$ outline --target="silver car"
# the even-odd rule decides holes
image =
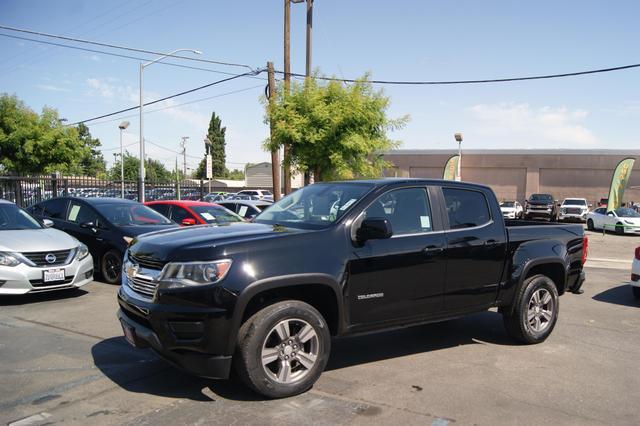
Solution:
[[[86,246],[73,237],[61,231],[49,228],[53,223],[47,219],[42,224],[11,202],[0,200],[0,295],[13,295],[81,287],[93,280],[93,261]]]

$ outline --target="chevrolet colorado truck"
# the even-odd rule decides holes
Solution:
[[[118,314],[126,339],[136,347],[150,348],[170,363],[198,376],[227,379],[234,367],[243,382],[266,397],[276,398],[299,394],[313,386],[328,362],[332,338],[450,319],[496,307],[502,315],[507,333],[518,341],[529,344],[543,342],[552,331],[558,318],[559,296],[568,291],[578,293],[584,280],[583,265],[586,259],[587,241],[581,225],[505,221],[494,193],[486,186],[462,182],[416,179],[389,179],[381,180],[318,183],[300,189],[267,208],[251,222],[216,226],[205,225],[157,232],[135,237],[124,257]]]

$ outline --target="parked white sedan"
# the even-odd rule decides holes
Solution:
[[[86,246],[71,236],[61,231],[48,227],[54,224],[46,219],[44,226],[28,213],[8,201],[0,200],[0,295],[12,295],[82,287],[93,280],[93,261]]]
[[[523,214],[523,206],[517,201],[502,201],[500,204],[500,208],[504,218],[513,219],[517,219],[522,218]]]
[[[623,207],[607,212],[605,207],[601,207],[587,214],[587,226],[589,230],[595,230],[593,229],[614,231],[619,234],[633,234],[640,235],[640,213],[628,207]]]
[[[633,294],[635,298],[640,299],[640,247],[635,248],[635,256],[633,261],[630,285],[631,285]]]

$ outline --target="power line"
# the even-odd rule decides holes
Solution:
[[[201,86],[171,95],[152,101],[142,104],[145,106],[151,105],[170,99],[198,91],[206,88],[242,77],[253,76],[258,75],[265,71],[263,69],[253,71],[236,75],[223,79]],[[67,126],[75,126],[79,124],[97,120],[99,119],[134,110],[139,109],[139,105],[134,107],[126,108],[118,111],[79,121],[70,124]]]
[[[65,40],[80,43],[95,45],[109,48],[125,50],[154,55],[171,57],[173,58],[227,66],[248,68],[249,70],[253,71],[252,67],[248,65],[228,62],[218,61],[173,54],[169,55],[163,52],[159,52],[125,46],[112,44],[65,36],[24,29],[2,25],[0,25],[0,29],[4,29],[10,31],[25,33],[34,35]]]
[[[627,65],[607,68],[575,72],[533,76],[490,79],[468,80],[440,81],[405,81],[383,80],[366,80],[367,82],[375,84],[402,85],[445,85],[468,84],[495,83],[518,81],[549,79],[584,75],[617,71],[640,67],[640,64]],[[326,77],[312,77],[319,80],[334,81],[350,83],[354,83],[360,81],[366,81],[361,79],[350,79]],[[297,78],[307,78],[305,74],[292,73],[288,74]],[[277,70],[274,72],[285,75],[284,71],[280,71]]]
[[[257,85],[246,88],[224,93],[183,103],[174,105],[170,105],[162,108],[158,108],[153,110],[145,110],[144,112],[145,116],[147,114],[180,107],[221,97],[243,92],[264,87],[261,85]],[[130,114],[132,115],[127,115],[116,118],[92,123],[92,126],[118,121],[123,119],[137,117],[139,114]]]
[[[94,49],[68,45],[54,42],[13,35],[0,33],[0,36],[10,38],[49,45],[65,48],[83,51],[122,58],[140,61],[147,61],[151,59],[145,58],[103,51]],[[158,64],[189,69],[209,72],[226,75],[238,75],[235,73],[222,71],[205,68],[186,65],[163,61]],[[265,80],[265,78],[257,77],[248,77],[256,79]]]

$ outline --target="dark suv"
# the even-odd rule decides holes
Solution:
[[[557,202],[552,194],[532,194],[526,202],[525,219],[531,219],[542,218],[551,221],[556,221],[558,217],[558,209]]]

